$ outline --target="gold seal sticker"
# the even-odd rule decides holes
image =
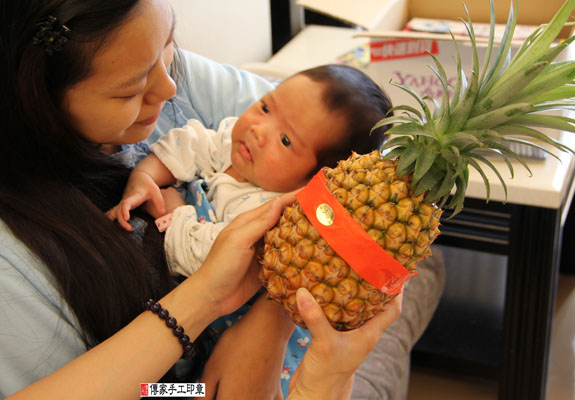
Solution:
[[[384,250],[379,245],[346,210],[329,190],[326,185],[327,179],[321,169],[300,192],[296,193],[296,198],[304,214],[308,217],[311,224],[337,254],[366,281],[386,293],[393,295],[400,293],[405,282],[417,273],[408,270]]]
[[[329,226],[333,224],[334,220],[334,213],[332,209],[328,204],[324,203],[322,203],[317,207],[316,212],[316,216],[318,220],[321,224],[325,226]]]

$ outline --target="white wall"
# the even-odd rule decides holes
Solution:
[[[179,46],[220,62],[240,66],[245,63],[262,62],[271,57],[271,33],[270,0],[169,0],[175,12],[177,21],[175,38]]]

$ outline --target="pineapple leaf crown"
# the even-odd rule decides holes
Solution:
[[[551,128],[575,133],[575,120],[564,116],[540,114],[548,110],[575,110],[575,61],[552,62],[575,39],[574,35],[556,45],[552,45],[575,8],[575,0],[567,0],[548,24],[538,27],[511,58],[511,45],[517,18],[512,4],[497,54],[493,54],[495,23],[493,0],[490,0],[491,20],[490,31],[484,63],[480,71],[476,39],[470,16],[466,6],[467,22],[463,21],[467,29],[472,48],[472,67],[468,77],[463,72],[458,44],[451,34],[456,54],[457,80],[450,99],[448,79],[443,67],[432,53],[435,65],[429,66],[442,84],[443,92],[441,100],[420,96],[410,88],[397,83],[392,83],[409,93],[419,104],[421,111],[408,105],[399,105],[391,109],[402,113],[379,121],[373,129],[389,124],[395,124],[386,134],[394,135],[381,149],[392,149],[386,154],[387,158],[399,157],[396,173],[400,176],[412,173],[412,185],[416,195],[425,193],[426,200],[454,210],[453,216],[461,211],[469,177],[469,165],[477,170],[485,183],[488,201],[490,196],[489,180],[482,168],[486,166],[493,170],[501,183],[507,198],[507,189],[504,179],[490,160],[484,156],[485,152],[495,153],[503,159],[513,178],[514,172],[511,160],[516,160],[531,173],[528,166],[508,145],[513,142],[525,144],[539,149],[557,158],[545,145],[564,151],[575,152],[560,142],[540,132],[537,128]],[[434,104],[433,113],[425,100],[431,100]],[[455,185],[455,193],[449,201],[450,194]]]

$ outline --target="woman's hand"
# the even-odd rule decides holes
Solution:
[[[196,279],[202,279],[205,284],[205,295],[210,306],[216,310],[219,316],[231,313],[252,297],[261,286],[261,282],[258,278],[260,267],[259,262],[254,258],[256,244],[263,236],[266,231],[274,226],[278,221],[283,207],[294,202],[295,196],[290,193],[273,200],[255,209],[239,215],[219,234],[201,268],[192,277]]]
[[[230,398],[239,399],[283,399],[281,388],[281,372],[287,343],[295,327],[281,305],[269,300],[262,294],[249,311],[234,325],[225,331],[216,346],[205,368],[201,381],[206,383],[206,398],[213,399],[217,392],[218,398],[226,399]]]
[[[290,394],[287,399],[309,399],[313,398],[330,399],[338,399],[343,393],[350,394],[350,382],[355,371],[375,346],[383,331],[389,327],[401,313],[402,294],[394,298],[387,306],[385,311],[379,313],[362,326],[354,330],[343,332],[339,332],[333,329],[327,320],[321,308],[310,293],[306,289],[300,288],[297,293],[297,300],[298,310],[305,322],[312,336],[310,347],[306,353],[302,362],[294,374],[290,383]]]

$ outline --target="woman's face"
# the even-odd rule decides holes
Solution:
[[[165,101],[175,94],[175,83],[168,74],[168,68],[173,58],[173,38],[174,22],[171,8],[166,0],[141,0],[132,17],[114,33],[98,52],[92,63],[92,72],[89,77],[73,86],[65,95],[64,103],[74,126],[88,140],[96,144],[111,145],[129,144],[139,142],[151,134],[155,127],[157,119]]]
[[[325,83],[316,82],[304,75],[297,75],[286,80],[273,91],[268,93],[241,115],[233,127],[231,155],[232,167],[231,171],[236,179],[250,182],[266,190],[284,192],[293,190],[305,185],[311,172],[317,167],[318,155],[324,150],[334,148],[337,143],[345,139],[345,131],[346,119],[326,106],[324,98]]]

